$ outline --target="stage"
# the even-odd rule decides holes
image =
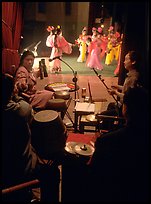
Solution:
[[[95,74],[92,69],[91,69],[87,67],[86,66],[85,62],[83,63],[76,62],[79,55],[79,51],[76,46],[76,48],[73,48],[73,52],[69,55],[68,54],[64,54],[62,55],[62,59],[64,62],[61,62],[62,67],[62,71],[61,74],[72,74],[72,72],[70,68],[64,63],[65,61],[75,72],[76,70],[78,75],[90,76],[94,76]],[[114,75],[114,71],[117,65],[117,61],[114,60],[111,65],[105,65],[104,60],[105,62],[105,58],[103,58],[102,61],[103,69],[102,71],[98,70],[97,70],[99,74],[100,74],[104,77],[113,77]],[[42,56],[38,56],[35,58],[34,67],[35,69],[39,67],[39,62],[41,59],[45,59],[46,64],[49,74],[50,72],[50,68],[49,68],[52,63],[53,62],[49,62],[49,58],[48,56],[46,57]]]

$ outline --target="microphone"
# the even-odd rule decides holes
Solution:
[[[50,62],[54,60],[57,59],[61,60],[60,59],[61,56],[57,56],[51,59],[49,59],[49,63]]]

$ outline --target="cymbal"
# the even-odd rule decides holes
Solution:
[[[86,120],[93,122],[93,121],[97,121],[96,117],[95,119],[95,114],[91,114],[86,116]]]
[[[74,149],[75,147],[75,152],[81,155],[86,156],[91,156],[94,152],[95,148],[94,150],[94,146],[93,148],[91,145],[83,143],[79,143],[76,145],[75,145]]]
[[[79,143],[75,142],[67,142],[65,148],[66,151],[72,154],[76,154],[75,150],[75,146]]]

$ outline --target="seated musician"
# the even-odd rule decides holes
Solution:
[[[108,89],[109,94],[114,95],[112,96],[116,96],[119,98],[119,102],[115,103],[110,103],[107,108],[107,110],[102,112],[101,114],[104,115],[111,115],[115,116],[116,115],[121,116],[122,112],[121,106],[122,107],[124,93],[126,92],[129,87],[133,87],[132,88],[139,85],[140,81],[140,76],[138,68],[138,54],[135,52],[137,51],[130,51],[126,54],[124,64],[126,70],[128,71],[127,76],[124,82],[123,86],[119,85],[115,85],[110,88],[112,89]],[[104,122],[104,129],[106,129],[108,128],[108,124],[107,123],[105,124]]]
[[[40,90],[42,91],[37,90],[36,86],[37,82],[36,78],[32,69],[34,62],[35,57],[32,51],[26,50],[21,57],[20,62],[20,64],[17,70],[16,69],[15,80],[15,84],[21,93],[26,93],[23,95],[28,94],[25,96],[27,96],[26,100],[32,105],[33,109],[38,110],[47,109],[51,109],[51,103],[48,101],[53,98],[53,93],[47,90]],[[63,111],[62,118],[63,118],[65,114],[67,107],[62,107],[62,113]]]

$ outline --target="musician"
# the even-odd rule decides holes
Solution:
[[[26,102],[22,97],[20,97],[15,93],[13,93],[14,86],[13,82],[13,78],[8,77],[7,75],[3,75],[2,78],[2,188],[6,188],[12,186],[22,183],[31,179],[32,171],[35,167],[37,159],[36,154],[32,150],[30,143],[31,138],[29,125],[32,118],[32,109],[31,105]],[[31,197],[27,189],[23,189],[22,191],[17,191],[8,195],[8,193],[6,197],[3,197],[4,201],[11,202],[15,201],[22,202],[24,199],[24,202],[28,201],[27,203],[30,201]]]
[[[15,85],[18,89],[21,95],[23,93],[27,94],[26,101],[30,104],[32,105],[33,109],[38,110],[49,109],[53,108],[50,106],[52,106],[50,102],[48,101],[53,98],[53,93],[49,91],[45,90],[37,90],[36,86],[37,82],[37,78],[36,78],[35,74],[32,69],[34,62],[35,57],[32,51],[25,51],[21,57],[20,62],[20,64],[17,70],[16,69],[15,80]],[[62,118],[63,118],[67,108],[68,107],[60,107],[60,109],[62,108]]]
[[[14,90],[14,82],[13,77],[5,74],[2,78],[2,187],[3,189],[11,187],[29,181],[36,179],[40,180],[40,201],[55,202],[53,203],[59,202],[59,196],[57,193],[59,188],[60,172],[56,165],[51,165],[53,166],[45,165],[39,161],[39,156],[35,152],[31,144],[31,131],[30,127],[33,117],[33,113],[32,106],[28,103],[27,103],[22,97],[18,96],[17,86]],[[15,202],[21,202],[30,203],[32,199],[32,192],[28,188],[24,188],[7,194],[2,196],[2,201],[9,203]]]
[[[127,76],[123,85],[124,86],[118,85],[113,86],[107,91],[112,95],[116,95],[120,98],[120,102],[122,103],[124,94],[126,90],[130,87],[133,87],[137,85],[138,83],[139,78],[138,65],[138,56],[136,52],[134,51],[129,51],[126,55],[125,57],[124,66],[127,71],[128,71]]]
[[[104,115],[117,116],[115,115],[122,116],[122,110],[123,98],[124,94],[130,86],[132,88],[136,86],[140,85],[140,77],[138,65],[138,54],[134,50],[130,51],[126,54],[124,64],[126,70],[128,71],[127,76],[123,85],[115,85],[108,89],[109,94],[113,95],[115,97],[116,95],[119,99],[115,102],[117,103],[112,102],[108,104],[107,110],[102,112],[101,114]],[[112,121],[103,121],[102,124],[102,129],[106,129],[108,130],[112,125],[110,124],[114,122]]]
[[[123,105],[122,112],[125,119],[126,123],[124,127],[115,131],[111,131],[110,133],[105,133],[103,137],[98,138],[95,144],[95,151],[92,157],[90,167],[90,173],[88,181],[88,189],[87,193],[89,201],[110,202],[140,202],[144,203],[149,201],[149,114],[148,110],[149,106],[149,96],[147,91],[142,87],[128,88],[123,98]]]

